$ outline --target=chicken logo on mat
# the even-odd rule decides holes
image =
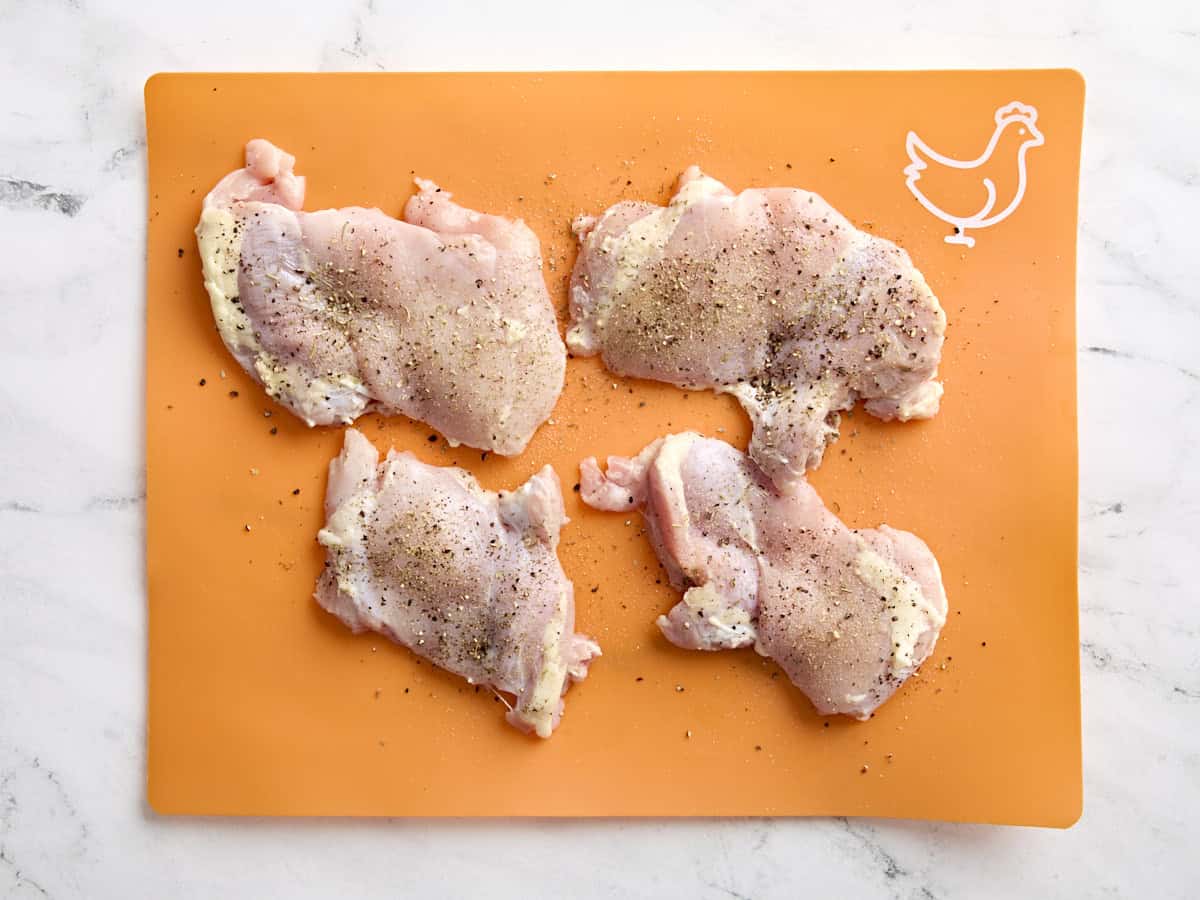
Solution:
[[[994,225],[1013,213],[1023,198],[1027,186],[1026,156],[1028,149],[1044,144],[1044,137],[1036,126],[1037,109],[1018,101],[998,108],[995,114],[996,128],[981,156],[968,161],[951,158],[934,151],[914,131],[907,134],[906,147],[911,163],[904,169],[907,187],[922,206],[935,216],[956,227],[954,233],[945,238],[945,242],[973,247],[976,240],[965,232],[969,229],[976,230]]]

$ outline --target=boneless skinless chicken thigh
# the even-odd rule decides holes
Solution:
[[[251,140],[246,147],[246,166],[223,179],[206,198],[197,232],[206,283],[219,332],[236,360],[277,400],[309,424],[349,423],[368,410],[403,414],[430,424],[450,440],[507,455],[519,454],[553,408],[564,382],[565,352],[542,275],[539,241],[523,223],[467,210],[430,181],[418,181],[420,191],[406,203],[403,222],[374,209],[352,207],[303,213],[304,178],[293,174],[295,158],[264,140]]]
[[[582,462],[582,499],[595,508],[614,511],[640,509],[659,559],[684,598],[657,622],[667,639],[680,647],[713,651],[751,646],[780,665],[821,714],[844,714],[864,720],[889,698],[931,652],[946,618],[947,602],[938,565],[928,547],[913,534],[883,526],[876,529],[850,529],[826,508],[812,487],[802,478],[787,495],[779,492],[747,456],[724,442],[689,433],[658,439],[634,458],[610,457],[604,474],[593,458]]]
[[[837,435],[838,414],[860,398],[869,412],[883,419],[906,420],[933,416],[943,390],[935,379],[945,331],[944,311],[907,254],[890,242],[859,230],[816,194],[792,188],[751,189],[737,195],[693,166],[682,174],[677,193],[666,208],[643,202],[620,202],[598,218],[580,217],[574,225],[582,246],[572,277],[569,347],[577,355],[602,354],[606,367],[620,374],[733,393],[753,420],[750,455],[780,488],[786,491],[820,460],[825,447]]]
[[[596,643],[575,631],[573,589],[556,556],[560,529],[566,521],[558,478],[548,465],[515,491],[495,493],[482,489],[471,475],[460,468],[428,466],[409,453],[391,452],[381,464],[374,446],[358,431],[348,428],[342,453],[331,462],[325,507],[327,520],[318,537],[328,557],[316,591],[317,602],[357,633],[370,628],[474,684],[489,686],[516,697],[506,719],[517,728],[547,738],[558,724],[568,684],[585,678],[589,662],[601,652]]]

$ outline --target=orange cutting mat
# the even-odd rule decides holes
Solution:
[[[156,75],[146,86],[150,186],[147,296],[147,556],[149,595],[149,802],[161,813],[329,815],[870,815],[1067,826],[1082,811],[1076,577],[1075,232],[1083,83],[1074,71],[908,73],[783,73]],[[491,489],[514,487],[547,462],[558,469],[572,522],[563,532],[561,561],[576,586],[579,628],[600,641],[605,654],[569,693],[562,728],[546,743],[506,727],[498,701],[376,636],[354,636],[310,599],[322,559],[316,542],[327,463],[341,445],[340,428],[309,429],[269,400],[229,357],[214,330],[192,232],[204,193],[241,162],[245,140],[260,135],[294,153],[309,186],[306,208],[371,204],[398,215],[417,175],[434,179],[468,207],[525,219],[542,240],[547,282],[561,314],[575,250],[567,225],[577,212],[597,213],[623,197],[665,202],[681,169],[693,162],[734,188],[791,184],[817,191],[858,225],[906,246],[949,313],[943,410],[933,421],[901,426],[854,412],[811,482],[851,526],[888,524],[920,534],[940,558],[952,611],[932,659],[869,723],[818,716],[773,664],[748,651],[706,654],[673,648],[653,624],[677,599],[663,579],[637,519],[585,510],[572,488],[582,456],[634,453],[658,435],[691,428],[746,446],[748,424],[731,399],[611,376],[594,360],[572,360],[554,418],[516,460],[429,442],[430,428],[401,418],[360,421],[377,446],[411,449],[429,463],[464,465]],[[1016,99],[1037,107],[1045,144],[1028,152],[1029,188],[1018,210],[966,248],[942,242],[949,228],[920,206],[904,186],[905,137],[910,128],[945,155],[972,160],[988,144],[996,108]],[[998,161],[1001,177],[1016,174],[1015,160]]]

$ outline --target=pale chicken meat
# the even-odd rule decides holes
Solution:
[[[582,462],[582,499],[595,508],[613,511],[641,510],[648,534],[673,586],[684,592],[682,600],[657,622],[666,639],[685,649],[716,650],[750,647],[775,660],[821,714],[842,714],[866,720],[929,656],[947,617],[947,601],[937,561],[925,543],[911,533],[890,528],[850,529],[828,510],[806,479],[799,479],[788,494],[780,493],[750,458],[725,442],[686,433],[658,439],[634,458],[610,457],[604,473],[593,458]]]
[[[381,463],[372,443],[355,429],[347,429],[342,453],[331,462],[325,507],[327,521],[317,537],[328,556],[315,593],[318,603],[356,632],[372,629],[443,668],[512,698],[506,720],[519,729],[547,739],[560,721],[566,688],[585,677],[590,661],[601,654],[597,643],[575,631],[573,589],[556,556],[559,534],[566,519],[558,478],[548,465],[513,492],[486,492],[464,469],[426,465],[409,453],[390,452]]]
[[[786,490],[819,463],[826,444],[836,438],[840,412],[860,399],[874,416],[903,421],[934,416],[943,390],[936,378],[945,331],[945,312],[906,252],[890,242],[861,231],[816,194],[793,188],[750,189],[737,195],[693,166],[682,174],[676,194],[667,207],[641,202],[621,202],[596,217],[579,217],[573,225],[581,245],[571,282],[568,348],[578,356],[601,354],[606,367],[619,374],[667,382],[691,389],[710,389],[735,395],[753,422],[750,455],[780,488]]]
[[[302,212],[306,182],[293,172],[295,158],[264,140],[251,140],[246,149],[246,166],[225,177],[205,199],[197,233],[206,285],[219,332],[230,352],[267,393],[310,425],[350,423],[366,411],[400,414],[429,423],[449,440],[507,455],[520,453],[552,409],[564,384],[565,352],[543,276],[539,241],[523,223],[462,208],[432,182],[422,180],[399,221],[376,209],[353,207]]]

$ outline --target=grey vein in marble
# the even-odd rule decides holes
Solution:
[[[53,190],[44,184],[0,176],[0,207],[17,208],[37,208],[50,211],[54,211],[73,217],[79,213],[85,202],[85,198],[76,194]]]
[[[1083,347],[1082,352],[1104,356],[1147,363],[1166,367],[1183,376],[1195,380],[1200,380],[1200,373],[1171,363],[1145,356],[1109,347],[1093,346]]]

